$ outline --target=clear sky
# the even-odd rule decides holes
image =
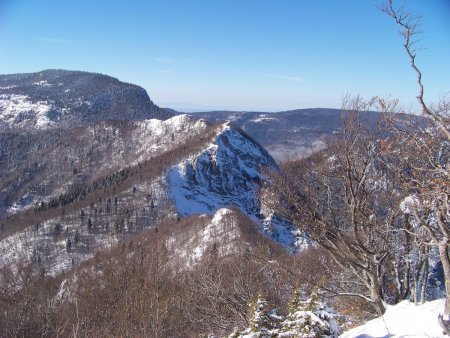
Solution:
[[[187,111],[219,109],[273,111],[312,107],[340,107],[342,96],[348,93],[359,94],[365,97],[390,94],[410,106],[417,92],[415,79],[402,48],[402,41],[393,22],[376,8],[379,0],[124,0],[0,0],[0,73],[34,72],[50,68],[81,70],[103,73],[144,87],[154,102],[161,106]],[[427,97],[430,101],[450,91],[450,0],[410,0],[407,4],[410,9],[423,15],[422,25],[424,50],[419,53],[418,62],[423,70]]]

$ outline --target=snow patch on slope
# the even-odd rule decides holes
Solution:
[[[88,246],[94,247],[99,250],[115,245],[120,239],[118,235],[108,232],[96,233],[95,236],[89,235],[88,228],[84,227],[77,223],[66,223],[64,229],[58,221],[50,220],[39,224],[29,227],[22,231],[14,234],[0,241],[0,267],[9,266],[14,270],[15,268],[15,262],[40,262],[45,263],[49,270],[50,275],[55,276],[65,271],[68,271],[73,268],[72,260],[76,259],[77,263],[86,260],[94,255],[93,251],[87,249],[82,252],[77,252],[69,250],[67,246],[67,239],[70,239],[72,244],[76,233],[81,239],[89,237]],[[59,227],[58,234],[55,234],[55,227]],[[79,242],[79,246],[81,247],[87,244]]]
[[[17,200],[7,209],[7,213],[11,214],[31,208],[36,202],[37,204],[38,200],[28,192],[25,194]]]
[[[53,85],[49,83],[45,80],[43,80],[33,83],[33,85],[45,87],[50,87]]]
[[[34,125],[38,128],[44,128],[53,125],[47,114],[51,109],[51,105],[46,101],[42,101],[32,102],[29,97],[25,95],[7,94],[2,94],[0,97],[0,121],[8,125],[16,125],[23,126],[30,123]]]
[[[239,237],[239,232],[236,226],[228,228],[225,220],[225,216],[234,213],[230,210],[225,208],[220,208],[216,213],[210,223],[204,229],[200,235],[202,241],[194,248],[192,257],[195,261],[199,261],[214,241],[218,241],[221,243],[220,250],[220,256],[225,256],[234,252],[234,248],[232,242]]]
[[[186,115],[179,115],[163,121],[156,119],[143,120],[135,123],[136,127],[131,138],[132,142],[136,145],[136,150],[137,158],[134,162],[136,163],[147,158],[149,153],[156,154],[168,150],[188,141],[189,138],[194,137],[206,129],[207,125],[203,120],[194,121]]]
[[[189,237],[185,240],[186,233],[182,233],[178,235],[173,235],[167,240],[166,244],[169,250],[173,251],[172,259],[181,262],[180,268],[190,267],[202,261],[202,258],[209,254],[215,253],[220,257],[224,257],[236,252],[237,248],[235,242],[239,240],[241,233],[237,224],[238,223],[232,210],[225,208],[221,208],[216,212],[211,220],[198,230],[191,232]],[[201,215],[200,219],[207,221],[207,215]],[[200,221],[196,226],[202,226]]]
[[[251,122],[260,123],[258,122],[271,121],[276,121],[279,119],[272,117],[268,117],[267,114],[260,114],[259,116],[255,118],[250,120]]]
[[[302,251],[308,249],[312,244],[312,242],[302,235],[302,233],[299,228],[292,224],[286,221],[281,219],[272,213],[269,213],[263,221],[262,224],[262,231],[272,239],[276,242],[280,244],[291,251]]]

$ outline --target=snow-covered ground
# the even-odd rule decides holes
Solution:
[[[220,241],[222,245],[220,249],[220,254],[223,256],[233,253],[234,249],[232,242],[239,237],[239,231],[237,226],[233,226],[234,224],[229,225],[224,221],[224,217],[233,213],[231,210],[224,208],[220,208],[216,213],[211,221],[203,230],[200,235],[201,241],[196,247],[192,249],[192,260],[200,261],[209,247],[216,241]]]
[[[168,198],[164,178],[162,176],[152,181],[144,181],[127,190],[116,195],[118,199],[118,209],[122,210],[124,205],[128,206],[133,205],[135,210],[123,224],[123,232],[116,232],[114,222],[116,216],[114,216],[106,212],[106,201],[97,204],[97,208],[105,210],[102,214],[96,214],[89,206],[82,209],[85,215],[83,222],[80,218],[80,209],[67,214],[63,218],[59,216],[41,223],[30,226],[0,241],[0,268],[9,266],[16,272],[15,263],[20,261],[27,262],[33,261],[42,263],[46,268],[49,274],[55,276],[62,272],[71,270],[74,264],[78,264],[90,258],[97,252],[115,246],[125,234],[133,232],[132,225],[138,223],[138,216],[143,227],[150,226],[166,217],[171,217],[172,213],[152,213],[148,201],[143,197],[151,192],[154,210],[164,209]],[[91,229],[87,226],[87,219],[92,219],[93,225]]]
[[[403,301],[396,305],[392,306],[388,306],[386,313],[380,317],[370,321],[363,325],[355,328],[344,333],[339,337],[344,338],[394,337],[446,337],[443,333],[441,328],[438,323],[438,314],[443,311],[445,300],[440,298],[439,300],[428,302],[422,305],[415,305],[408,301]]]
[[[259,122],[268,121],[276,121],[277,119],[273,117],[268,117],[267,114],[261,114],[257,117],[249,121],[257,123]]]

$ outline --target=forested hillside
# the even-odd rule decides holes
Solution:
[[[167,111],[160,108],[153,103],[144,89],[135,85],[125,83],[106,75],[78,71],[56,70],[45,70],[37,73],[0,75],[0,130],[20,130],[47,129],[57,127],[70,128],[107,120],[135,120],[155,118],[164,120],[173,115]]]

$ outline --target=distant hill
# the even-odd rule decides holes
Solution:
[[[11,129],[46,129],[54,127],[71,127],[94,123],[107,120],[138,120],[154,118],[164,120],[174,115],[171,111],[162,109],[153,103],[144,89],[136,85],[122,82],[112,77],[100,74],[77,71],[57,70],[45,70],[37,73],[0,75],[0,130]]]
[[[302,158],[313,152],[321,149],[325,147],[325,136],[340,133],[341,123],[341,109],[319,108],[312,109],[301,109],[274,113],[260,112],[245,112],[219,111],[192,113],[191,116],[197,118],[201,118],[211,122],[231,121],[233,125],[242,129],[264,147],[265,147],[272,156],[279,161],[283,161]],[[369,114],[368,124],[375,126],[379,113],[373,112]]]

